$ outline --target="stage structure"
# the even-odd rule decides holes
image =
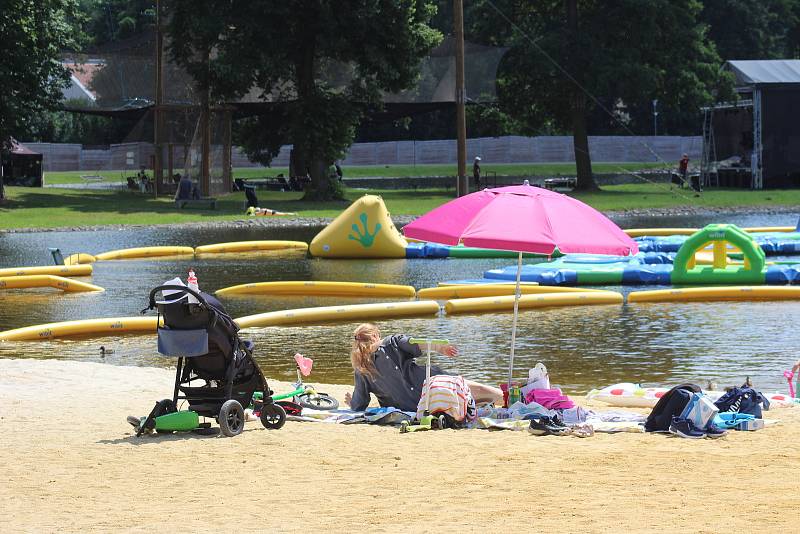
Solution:
[[[738,187],[754,189],[800,187],[800,60],[731,60],[722,67],[734,75],[739,101],[731,103],[721,103],[703,110],[703,146],[701,164],[701,180],[704,187]]]

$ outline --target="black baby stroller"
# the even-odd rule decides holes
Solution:
[[[163,432],[209,427],[209,423],[199,424],[199,417],[215,418],[225,436],[235,436],[242,432],[245,420],[244,408],[250,406],[255,392],[263,393],[260,419],[264,427],[274,430],[283,427],[287,413],[278,405],[273,403],[270,390],[264,376],[253,358],[253,342],[241,340],[238,335],[238,326],[226,312],[219,301],[210,295],[198,292],[181,285],[163,285],[150,290],[149,305],[142,313],[157,307],[159,315],[163,318],[163,326],[158,328],[158,352],[164,355],[178,358],[173,397],[159,402],[148,417],[142,421],[137,430],[137,436],[147,430]],[[176,410],[179,400],[188,401],[188,410]],[[156,301],[156,295],[160,291],[163,299]]]

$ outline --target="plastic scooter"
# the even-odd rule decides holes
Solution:
[[[426,364],[426,372],[425,389],[424,394],[426,401],[425,409],[422,416],[417,423],[412,425],[407,421],[401,422],[400,432],[403,433],[446,428],[446,419],[444,415],[435,416],[431,415],[429,410],[430,402],[429,387],[431,372],[431,355],[434,351],[433,347],[438,346],[450,345],[449,341],[445,339],[425,339],[411,338],[410,343],[426,346],[426,353],[427,357]]]

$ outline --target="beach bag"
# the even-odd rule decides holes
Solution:
[[[665,393],[661,397],[653,408],[645,423],[645,432],[667,432],[671,423],[673,417],[680,416],[686,406],[694,393],[701,393],[701,388],[694,384],[686,383],[674,387]]]
[[[720,412],[734,412],[754,415],[757,418],[762,418],[762,403],[764,409],[769,410],[770,402],[761,393],[749,387],[734,387],[718,399],[715,403]]]
[[[694,393],[681,413],[680,417],[689,420],[698,429],[705,429],[709,423],[713,421],[719,410],[713,402],[706,396],[700,393]]]
[[[443,414],[447,417],[448,421],[456,426],[461,426],[476,419],[476,405],[469,388],[462,376],[438,375],[430,376],[428,388],[428,381],[423,383],[422,394],[417,409],[417,419],[421,419],[425,414],[426,405],[431,415]]]

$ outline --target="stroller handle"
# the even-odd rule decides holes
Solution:
[[[194,296],[202,307],[207,308],[208,304],[202,295],[198,292],[185,286],[180,285],[162,285],[154,288],[150,291],[149,298],[149,306],[141,311],[141,314],[145,314],[149,310],[153,310],[156,306],[155,296],[159,291],[166,290],[172,290]]]

